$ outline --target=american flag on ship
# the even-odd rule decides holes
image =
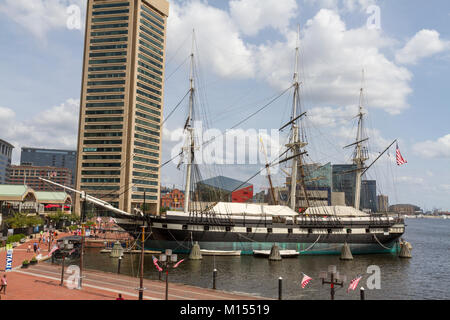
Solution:
[[[158,265],[158,259],[154,256],[152,256],[152,259],[154,264],[160,273],[163,269]]]
[[[303,288],[305,288],[308,283],[312,280],[312,278],[303,273],[303,278],[301,282],[302,289]]]
[[[347,294],[350,290],[355,290],[359,282],[362,278],[362,276],[358,276],[360,277],[355,278],[352,280],[351,281],[347,290]]]
[[[401,165],[407,163],[407,162],[402,156],[398,147],[398,143],[396,146],[396,157],[397,165]]]

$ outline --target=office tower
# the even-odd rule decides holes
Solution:
[[[377,207],[376,186],[376,180],[362,180],[361,183],[361,193],[360,208],[369,210],[373,213],[377,213]]]
[[[348,206],[354,206],[355,189],[356,175],[356,165],[352,164],[337,164],[332,166],[332,192],[345,192],[345,204]]]
[[[96,197],[100,198],[125,211],[132,212],[133,208],[141,206],[145,199],[149,213],[157,213],[159,209],[159,202],[161,147],[161,120],[163,112],[163,92],[166,28],[169,4],[164,0],[135,0],[131,1],[109,0],[89,0],[87,6],[86,27],[79,128],[76,188]],[[75,204],[75,212],[80,212],[78,195]]]
[[[21,154],[20,165],[37,166],[47,166],[61,168],[66,168],[70,170],[72,178],[69,183],[70,187],[75,185],[76,163],[76,151],[72,150],[46,149],[40,148],[36,148],[22,147]]]
[[[0,184],[3,184],[7,183],[9,172],[8,168],[11,165],[12,151],[14,147],[9,143],[5,141],[0,139]]]

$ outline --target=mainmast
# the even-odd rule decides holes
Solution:
[[[299,84],[298,67],[299,49],[299,45],[300,27],[298,26],[296,49],[295,50],[295,65],[293,81],[294,93],[293,97],[292,120],[292,141],[286,146],[292,149],[294,155],[300,155],[293,157],[292,163],[291,180],[290,205],[291,209],[295,211],[296,209],[296,193],[297,185],[298,167],[300,167],[300,171],[302,178],[302,187],[308,207],[309,203],[306,192],[306,187],[304,183],[304,172],[301,153],[301,149],[308,144],[301,141],[299,137],[299,127],[297,123],[298,118],[301,118],[297,114],[299,103]]]
[[[188,145],[185,150],[187,154],[187,159],[186,182],[185,189],[184,210],[185,214],[189,212],[190,188],[191,183],[192,169],[192,165],[194,158],[194,149],[195,145],[194,140],[194,131],[192,118],[193,114],[193,107],[194,95],[195,91],[193,77],[194,51],[194,31],[193,29],[192,38],[192,42],[190,70],[190,80],[189,78],[190,85],[189,108],[188,118],[185,126],[187,137],[186,142],[187,140]]]
[[[356,173],[355,194],[354,203],[354,207],[359,211],[360,203],[361,181],[362,173],[365,168],[365,162],[368,158],[368,152],[366,147],[363,147],[362,143],[368,139],[363,139],[363,115],[364,117],[363,108],[363,103],[364,91],[363,87],[364,75],[364,71],[363,69],[362,77],[362,81],[360,91],[359,112],[357,116],[358,118],[358,124],[356,140],[356,145],[354,153],[353,163],[357,166]]]

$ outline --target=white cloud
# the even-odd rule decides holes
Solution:
[[[291,19],[296,16],[298,7],[295,0],[286,0],[282,1],[276,0],[232,0],[229,4],[231,17],[238,25],[240,29],[245,35],[254,36],[261,30],[267,27],[271,27],[278,30],[283,31],[287,28]]]
[[[306,3],[310,5],[317,5],[321,8],[331,9],[337,11],[347,11],[352,12],[358,10],[363,11],[371,5],[376,4],[376,0],[320,0],[305,0]]]
[[[371,108],[380,108],[391,114],[397,114],[409,107],[407,97],[412,91],[409,84],[412,77],[411,73],[405,68],[398,66],[383,55],[380,50],[393,44],[392,40],[383,36],[379,30],[370,30],[365,27],[354,29],[348,29],[338,14],[332,10],[321,9],[312,19],[308,20],[302,31],[302,36],[300,44],[302,54],[300,74],[304,84],[307,99],[317,106],[347,106],[357,103],[361,84],[361,70],[365,69],[365,92],[368,99],[366,107]],[[279,89],[288,87],[292,80],[293,68],[293,53],[296,41],[296,30],[285,33],[286,40],[263,44],[257,47],[254,54],[258,65],[258,76],[266,80],[273,86]]]
[[[424,183],[424,179],[420,177],[402,176],[401,176],[397,178],[396,181],[401,183],[410,184],[422,185]]]
[[[448,134],[439,138],[435,141],[430,141],[430,140],[423,142],[418,143],[413,146],[415,153],[420,155],[426,158],[450,158],[450,134]]]
[[[369,6],[374,5],[376,4],[376,0],[343,0],[343,5],[345,9],[349,11],[362,10],[366,10]]]
[[[0,13],[3,13],[26,29],[39,39],[45,41],[46,35],[51,29],[66,28],[69,15],[67,8],[71,5],[77,5],[81,10],[81,14],[84,15],[87,1],[82,0],[5,0],[0,5]],[[84,23],[83,18],[80,23]]]
[[[339,125],[345,125],[349,123],[349,119],[353,118],[357,115],[358,111],[358,107],[355,105],[351,106],[341,107],[334,108],[330,107],[316,107],[309,110],[307,116],[312,121],[315,126],[322,127],[335,127]]]
[[[448,49],[450,48],[450,42],[446,41],[440,39],[439,33],[435,30],[423,29],[415,34],[413,38],[408,41],[404,47],[397,52],[395,57],[397,62],[404,64],[416,64],[420,59],[428,57]]]
[[[175,52],[181,43],[192,34],[192,30],[195,29],[197,44],[201,53],[202,65],[207,65],[211,67],[214,72],[223,77],[251,77],[254,73],[254,64],[252,60],[252,52],[242,39],[239,31],[236,25],[227,12],[213,7],[197,0],[193,0],[182,4],[171,3],[168,24],[168,37],[167,42],[168,56]],[[180,60],[184,60],[189,54],[190,46],[186,46],[185,51],[180,54]]]
[[[79,100],[73,99],[68,99],[62,104],[43,111],[30,119],[21,120],[16,118],[14,111],[8,108],[0,108],[0,120],[3,124],[0,128],[0,135],[15,147],[13,155],[13,161],[18,162],[20,157],[20,149],[25,146],[32,147],[59,148],[76,150],[77,144],[78,124],[79,112]]]

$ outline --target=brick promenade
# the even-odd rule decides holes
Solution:
[[[64,286],[60,286],[61,274],[61,266],[45,262],[41,262],[25,269],[20,267],[24,259],[30,260],[35,254],[26,252],[27,244],[33,244],[34,239],[15,248],[13,256],[13,271],[6,273],[8,281],[7,292],[0,294],[0,300],[115,300],[120,292],[126,300],[138,300],[139,279],[123,275],[90,270],[83,271],[83,286],[82,290],[74,289],[69,289],[67,285],[70,274],[66,273]],[[197,287],[169,282],[169,300],[253,300],[265,298],[241,294],[237,294],[216,290]],[[144,300],[165,300],[165,281],[144,279]],[[4,269],[6,261],[6,253],[4,249],[0,254],[0,270]],[[44,256],[48,253],[46,248],[40,252]],[[58,238],[68,235],[63,233]],[[4,274],[3,270],[0,275]]]

